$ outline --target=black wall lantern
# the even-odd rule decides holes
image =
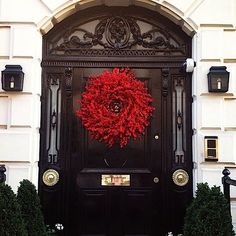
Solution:
[[[24,74],[20,65],[6,65],[4,70],[0,73],[2,73],[2,78],[1,76],[2,82],[2,89],[6,91],[21,91],[23,90],[23,86]]]
[[[208,78],[208,91],[211,92],[226,92],[228,91],[229,81],[229,75],[230,73],[225,69],[228,67],[222,66],[213,66],[210,68],[210,72],[207,74]]]

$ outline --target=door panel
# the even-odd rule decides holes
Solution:
[[[83,164],[79,167],[86,169],[115,168],[125,167],[128,168],[149,168],[148,164],[150,164],[150,155],[147,154],[152,150],[160,153],[160,142],[153,142],[153,140],[148,141],[148,136],[156,135],[156,133],[160,134],[160,130],[161,116],[159,115],[161,111],[160,107],[161,99],[160,85],[161,81],[160,70],[150,69],[136,69],[135,72],[137,79],[144,81],[146,86],[153,97],[153,106],[158,107],[154,112],[153,117],[155,120],[147,129],[144,136],[139,139],[130,141],[124,149],[119,148],[119,145],[116,145],[111,148],[107,148],[106,144],[90,139],[87,132],[81,127],[81,123],[75,118],[76,128],[79,132],[73,134],[78,140],[75,146],[81,145],[80,153]],[[87,80],[89,76],[101,73],[105,68],[99,69],[79,69],[75,71],[73,82],[73,106],[74,114],[79,108],[78,102]],[[153,81],[155,77],[155,81]]]
[[[103,190],[81,190],[78,195],[79,199],[79,207],[77,210],[79,214],[80,212],[80,217],[82,220],[82,222],[79,222],[80,229],[77,231],[79,232],[83,235],[87,235],[87,232],[90,232],[90,234],[101,234],[101,232],[104,232],[104,236],[107,228],[108,216],[107,211],[108,207],[107,202],[108,204],[108,192]]]
[[[103,143],[91,139],[78,118],[74,117],[72,130],[73,144],[72,162],[71,164],[73,171],[71,180],[73,184],[72,189],[77,190],[73,194],[70,207],[73,218],[78,219],[78,228],[76,234],[81,235],[151,235],[154,231],[153,218],[158,221],[159,213],[161,210],[159,203],[161,200],[160,183],[154,183],[152,178],[156,177],[160,178],[162,157],[161,152],[161,76],[160,69],[135,69],[134,71],[136,78],[144,82],[153,98],[152,104],[155,108],[150,124],[146,129],[144,136],[136,140],[130,140],[125,148],[120,148],[118,144],[109,148]],[[92,69],[88,68],[74,70],[73,83],[73,114],[79,109],[79,100],[89,77],[101,73],[105,68]],[[123,174],[130,176],[130,186],[102,186],[101,183],[102,174],[114,174],[118,175]],[[158,140],[153,137],[158,134],[159,138]]]
[[[126,227],[124,227],[124,235],[130,235],[135,234],[139,235],[140,233],[148,235],[151,234],[152,230],[152,217],[154,213],[153,211],[158,207],[156,206],[152,207],[152,190],[144,189],[146,190],[128,190],[124,192],[124,203],[125,203],[123,207],[124,221]],[[131,218],[133,223],[134,221],[134,224],[130,223]]]

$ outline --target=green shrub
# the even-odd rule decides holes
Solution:
[[[21,213],[19,204],[18,204],[16,196],[12,190],[10,186],[0,183],[0,235],[3,236],[28,236],[25,226]]]
[[[23,218],[25,222],[27,231],[30,236],[43,236],[47,235],[43,217],[41,209],[40,200],[35,187],[29,180],[24,180],[20,182],[20,186],[18,190],[17,198],[20,205]]]
[[[230,236],[235,235],[233,229],[231,217],[228,206],[228,203],[223,194],[220,190],[220,187],[215,187],[209,188],[207,183],[204,184],[202,183],[197,185],[196,198],[192,201],[191,205],[187,209],[185,218],[184,231],[184,235],[189,236]]]

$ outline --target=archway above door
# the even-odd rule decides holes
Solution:
[[[128,0],[122,1],[106,0],[102,1],[94,0],[87,1],[83,0],[72,1],[67,1],[59,7],[54,10],[51,15],[39,22],[38,27],[40,31],[43,35],[50,31],[53,27],[68,17],[80,11],[91,7],[98,6],[139,6],[144,8],[149,9],[162,15],[166,17],[175,23],[175,24],[180,26],[184,32],[190,36],[193,36],[197,30],[197,25],[191,17],[185,15],[178,7],[171,4],[166,1],[161,1],[159,2],[151,0]]]
[[[62,65],[65,58],[71,58],[70,63],[78,63],[93,58],[97,57],[108,65],[112,58],[113,62],[123,62],[127,61],[131,62],[131,57],[137,66],[138,61],[144,66],[149,61],[152,63],[165,63],[168,57],[172,56],[172,62],[181,63],[185,62],[186,58],[190,56],[191,50],[191,38],[183,32],[181,28],[166,18],[159,14],[150,10],[135,6],[123,7],[114,7],[100,6],[86,9],[69,17],[57,25],[44,36],[43,53],[43,66],[56,60],[58,65]],[[98,60],[92,60],[94,64]],[[120,63],[116,66],[122,66]]]

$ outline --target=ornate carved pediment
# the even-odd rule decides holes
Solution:
[[[109,16],[91,21],[81,25],[71,27],[64,31],[63,30],[62,36],[56,37],[48,42],[48,46],[47,51],[49,55],[55,55],[90,56],[147,56],[170,55],[185,55],[186,51],[186,46],[180,39],[175,37],[165,30],[156,25],[128,16],[114,16],[110,17]]]

